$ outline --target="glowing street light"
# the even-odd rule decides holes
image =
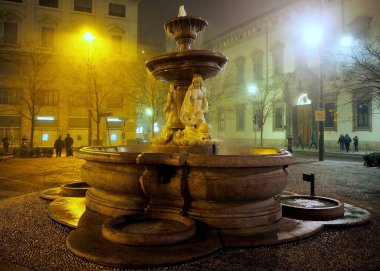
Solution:
[[[354,39],[352,35],[347,34],[342,37],[341,38],[339,42],[340,46],[344,48],[348,48],[352,46],[354,42]]]
[[[256,84],[252,84],[254,85],[249,85],[248,88],[248,93],[251,95],[257,94],[256,93],[258,90],[258,88]]]
[[[303,41],[306,46],[311,48],[314,47],[319,47],[322,41],[322,36],[323,36],[321,27],[319,24],[312,22],[314,23],[309,23],[305,25],[304,26],[302,30],[303,34],[302,32]]]
[[[85,32],[83,36],[84,40],[85,40],[91,44],[93,40],[97,39],[95,38],[97,37],[93,35],[89,32]]]
[[[153,110],[150,108],[146,108],[145,112],[148,117],[151,117],[153,114]]]

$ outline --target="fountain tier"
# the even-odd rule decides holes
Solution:
[[[187,82],[186,87],[190,84],[194,74],[200,74],[204,80],[216,75],[225,64],[227,62],[227,58],[221,54],[216,52],[205,50],[190,50],[183,52],[177,52],[160,55],[152,58],[146,62],[146,67],[151,71],[155,78],[164,80],[170,82],[178,82],[183,81]]]

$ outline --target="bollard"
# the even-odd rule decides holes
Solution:
[[[288,146],[287,151],[291,152],[292,154],[292,139],[293,139],[291,135],[289,135],[287,139],[288,141]]]
[[[315,196],[315,175],[313,174],[303,174],[303,180],[309,182],[310,182],[310,196]]]

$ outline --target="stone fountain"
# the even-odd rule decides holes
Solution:
[[[87,147],[80,150],[76,155],[86,161],[82,168],[82,180],[90,186],[83,201],[64,202],[60,208],[68,212],[86,206],[86,211],[80,216],[79,221],[67,239],[67,246],[74,254],[97,263],[115,266],[151,266],[172,264],[187,261],[208,255],[223,247],[267,245],[289,241],[308,236],[322,228],[322,224],[283,218],[279,197],[287,184],[287,166],[295,161],[290,153],[270,148],[257,148],[237,149],[233,152],[218,152],[219,141],[212,138],[210,127],[203,117],[207,110],[207,101],[203,92],[202,81],[217,74],[227,61],[226,57],[219,53],[206,50],[192,50],[191,46],[198,33],[207,26],[207,22],[200,17],[186,16],[182,10],[181,15],[165,23],[164,30],[178,42],[179,52],[163,54],[148,60],[146,65],[155,77],[170,82],[170,89],[168,94],[167,121],[162,137],[151,145],[136,145],[113,147]],[[56,217],[52,211],[51,216],[58,221]]]

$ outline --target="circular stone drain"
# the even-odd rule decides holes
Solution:
[[[295,196],[287,196],[281,197],[280,201],[282,205],[283,216],[293,218],[307,220],[314,220],[319,221],[336,219],[344,216],[344,205],[339,201],[334,199],[323,197],[300,195]]]
[[[170,244],[174,244],[185,240],[193,236],[196,230],[196,225],[193,219],[174,214],[152,213],[146,214],[138,214],[128,215],[107,219],[102,226],[102,233],[103,237],[112,242],[135,246],[150,246]]]
[[[86,193],[89,188],[89,185],[85,182],[73,182],[71,183],[65,184],[60,187],[60,191],[62,196],[69,197],[84,197]]]

